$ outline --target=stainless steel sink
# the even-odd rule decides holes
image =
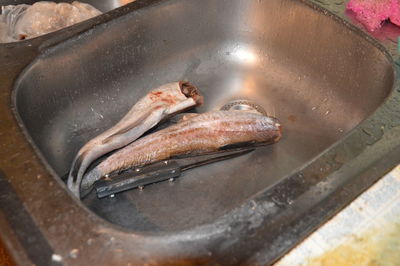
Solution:
[[[167,231],[181,230],[210,222],[246,201],[254,194],[270,187],[301,167],[337,141],[375,110],[389,94],[393,85],[393,69],[387,57],[377,48],[330,18],[317,12],[301,2],[285,1],[165,1],[122,18],[108,25],[99,27],[82,37],[72,39],[42,55],[27,68],[17,83],[16,106],[25,128],[50,167],[61,177],[66,174],[76,153],[84,143],[118,121],[142,95],[158,85],[177,80],[189,80],[198,86],[205,96],[205,104],[198,112],[214,109],[233,99],[250,99],[264,106],[268,113],[276,115],[284,127],[284,138],[279,144],[261,149],[251,155],[191,171],[173,184],[158,184],[119,195],[114,199],[98,200],[92,197],[84,202],[95,212],[110,221],[134,230]],[[188,204],[189,198],[195,199]]]
[[[140,258],[158,261],[216,262],[233,264],[250,260],[265,263],[271,262],[344,204],[345,195],[336,205],[307,224],[308,214],[316,206],[320,208],[349,182],[356,178],[367,166],[351,167],[351,162],[381,138],[387,128],[376,129],[382,125],[370,120],[374,112],[381,110],[393,95],[395,83],[394,66],[390,58],[376,43],[328,12],[306,1],[281,0],[184,1],[180,0],[136,1],[126,6],[123,14],[117,13],[79,33],[74,33],[64,41],[42,50],[15,81],[12,101],[16,116],[33,147],[56,181],[56,195],[63,195],[65,207],[71,205],[80,215],[69,214],[63,223],[82,226],[70,230],[82,235],[105,232],[125,248],[122,254],[109,257],[109,262],[123,262]],[[73,199],[61,180],[69,170],[73,157],[84,143],[118,121],[142,95],[158,85],[177,80],[187,80],[198,86],[204,95],[205,104],[198,112],[214,109],[233,99],[247,99],[255,101],[280,120],[284,130],[283,139],[278,144],[260,149],[249,155],[189,171],[172,183],[161,183],[100,200],[93,194],[80,203]],[[70,242],[62,244],[54,240],[57,236],[45,233],[60,250],[67,252],[73,242],[80,246],[79,236],[69,235]],[[302,231],[294,231],[298,223],[304,227]],[[282,237],[290,231],[290,235],[282,245]],[[54,38],[61,38],[61,33],[54,33]],[[66,256],[66,261],[73,263],[73,258]],[[84,264],[89,258],[81,258],[80,263]],[[82,249],[93,250],[82,243]],[[350,195],[360,192],[361,187]]]

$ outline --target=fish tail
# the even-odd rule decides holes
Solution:
[[[82,190],[86,190],[91,189],[93,184],[105,175],[104,174],[98,167],[95,167],[86,174],[84,176],[81,184],[81,188]]]

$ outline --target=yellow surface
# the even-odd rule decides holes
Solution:
[[[391,266],[395,266],[400,265],[400,224],[388,224],[370,231],[365,232],[360,236],[352,236],[350,240],[318,257],[311,259],[308,264],[312,266],[335,266],[339,265],[344,266],[370,266],[374,265]]]

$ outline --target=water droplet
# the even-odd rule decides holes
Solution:
[[[56,262],[61,262],[62,260],[62,256],[61,256],[58,254],[52,254],[52,260]]]
[[[75,259],[76,258],[78,257],[79,250],[77,249],[72,249],[70,252],[70,256]]]
[[[328,115],[330,112],[330,110],[327,110],[325,113],[325,115]]]

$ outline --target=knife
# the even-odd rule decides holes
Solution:
[[[254,146],[253,148],[242,148],[192,156],[183,158],[179,158],[161,161],[139,168],[129,169],[120,174],[116,175],[97,181],[94,186],[98,198],[102,198],[115,195],[117,193],[136,188],[142,189],[146,185],[168,180],[172,181],[173,179],[178,177],[185,171],[193,168],[243,155],[255,150]]]

